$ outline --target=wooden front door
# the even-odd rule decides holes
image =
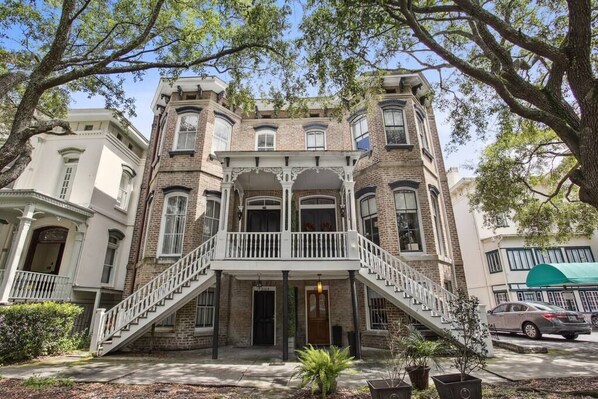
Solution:
[[[330,345],[330,340],[329,318],[328,295],[328,291],[326,290],[319,294],[316,290],[309,290],[307,293],[307,306],[308,342],[309,344],[318,345]]]
[[[274,345],[275,313],[275,291],[254,291],[254,299],[253,334],[253,345]]]

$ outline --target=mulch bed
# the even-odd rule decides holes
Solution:
[[[136,385],[93,383],[74,383],[69,387],[51,386],[40,388],[34,388],[23,386],[23,381],[12,379],[0,379],[0,399],[134,399],[149,398],[180,399],[196,398],[217,399],[237,398],[242,399],[275,398],[310,399],[314,398],[307,389],[290,392],[271,391],[266,392],[251,388],[211,387],[171,384]],[[598,398],[598,377],[570,377],[554,379],[537,379],[484,386],[484,399],[555,399]],[[349,390],[339,388],[338,392],[328,397],[332,399],[366,399],[371,397],[367,389]],[[429,394],[414,394],[413,399],[436,399],[434,392]]]

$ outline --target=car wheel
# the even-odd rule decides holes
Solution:
[[[568,340],[576,340],[574,339],[578,338],[578,334],[564,334],[563,337]]]
[[[540,339],[542,336],[541,332],[535,324],[530,322],[525,322],[523,325],[523,333],[528,337],[532,339]]]

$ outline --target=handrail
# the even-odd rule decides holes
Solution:
[[[17,270],[15,274],[14,280],[10,289],[9,300],[38,301],[51,300],[64,301],[69,300],[71,291],[70,277],[45,273]],[[3,268],[0,272],[0,283],[3,279],[5,271]]]
[[[226,258],[231,259],[276,259],[281,257],[281,232],[227,232],[226,251]]]
[[[156,277],[115,306],[104,314],[103,319],[99,324],[100,328],[98,339],[98,343],[104,342],[130,323],[188,282],[197,275],[206,271],[213,256],[216,236],[214,236],[180,259]]]
[[[324,259],[347,258],[347,232],[291,232],[291,258],[308,259]]]
[[[443,288],[443,287],[409,265],[399,258],[389,253],[360,234],[358,234],[358,245],[360,262],[362,266],[367,268],[390,284],[405,292],[428,308],[448,321],[451,319],[450,312],[450,301],[457,297],[454,294]]]

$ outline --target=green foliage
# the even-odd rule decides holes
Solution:
[[[517,223],[519,233],[525,236],[529,244],[547,246],[555,242],[566,242],[576,235],[591,236],[598,226],[598,210],[579,200],[579,188],[569,180],[570,171],[576,168],[577,162],[568,149],[553,131],[526,120],[514,120],[508,117],[501,125],[501,131],[496,140],[485,149],[483,156],[476,170],[476,181],[475,190],[470,197],[471,206],[484,213],[484,223],[494,229],[500,217],[510,214]]]
[[[435,387],[432,386],[424,390],[413,390],[412,393],[412,399],[439,399],[439,396],[435,388]],[[488,397],[484,395],[484,398]]]
[[[445,339],[447,343],[447,347],[452,350],[453,366],[460,372],[462,380],[465,374],[469,374],[486,366],[487,352],[486,340],[489,335],[487,325],[482,325],[479,315],[479,299],[474,296],[469,296],[466,292],[459,290],[455,299],[450,302],[451,329],[445,331]]]
[[[399,320],[388,324],[387,347],[389,351],[389,357],[385,360],[385,364],[387,379],[391,387],[399,386],[404,379],[406,374],[406,367],[409,361],[408,354],[407,338],[408,334],[408,328],[403,325]]]
[[[445,352],[444,342],[439,340],[435,341],[427,340],[418,330],[411,326],[410,326],[404,339],[405,353],[408,362],[408,366],[415,367],[429,367],[432,365],[439,366],[439,359]]]
[[[81,314],[83,308],[69,303],[44,302],[35,304],[19,304],[0,308],[0,363],[14,362],[31,359],[40,356],[51,355],[76,349],[77,345],[80,341],[80,337],[71,335],[75,319]]]
[[[349,347],[342,350],[335,346],[331,346],[329,350],[318,349],[310,345],[302,350],[297,350],[297,355],[300,362],[297,373],[301,378],[301,383],[303,387],[309,384],[313,393],[320,391],[321,398],[325,399],[328,394],[335,392],[337,383],[337,378],[343,371],[350,370],[353,358],[349,356]]]
[[[71,388],[74,384],[73,378],[64,378],[51,376],[49,377],[40,377],[34,374],[34,375],[25,380],[21,384],[22,386],[35,389],[42,389],[50,387],[66,387]]]

